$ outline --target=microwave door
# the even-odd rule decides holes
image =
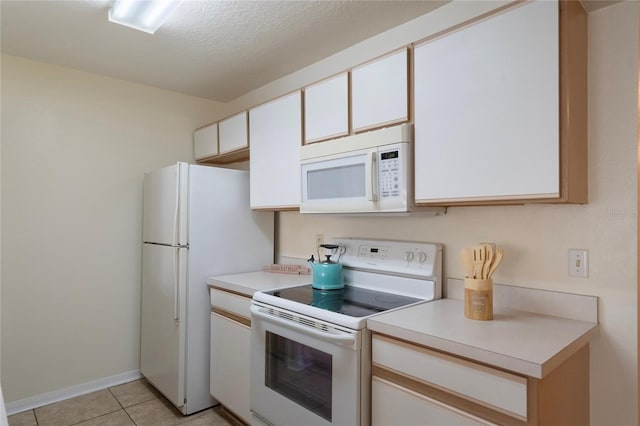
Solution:
[[[300,209],[301,213],[336,213],[373,212],[378,210],[377,199],[378,199],[377,170],[377,150],[373,149],[359,151],[307,160],[301,163],[301,176],[302,200]]]

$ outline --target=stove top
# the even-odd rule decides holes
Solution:
[[[319,290],[307,285],[256,292],[253,297],[254,304],[275,308],[282,311],[356,330],[365,328],[367,318],[388,311],[440,298],[441,290],[441,244],[428,243],[348,238],[335,238],[330,243],[340,246],[345,288],[340,290]]]
[[[386,292],[345,285],[344,289],[332,290],[323,290],[315,289],[309,285],[265,292],[272,296],[353,317],[364,317],[421,301],[422,299],[404,296]]]

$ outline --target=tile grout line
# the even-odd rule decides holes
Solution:
[[[130,419],[133,424],[137,426],[137,423],[132,419],[130,415],[126,409],[114,393],[113,393],[111,388],[108,388],[109,391],[116,401],[117,401],[121,408],[129,419]]]

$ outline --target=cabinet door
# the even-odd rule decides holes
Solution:
[[[249,394],[250,378],[249,374],[250,360],[250,328],[216,313],[211,313],[211,341],[210,390],[212,396],[247,423],[251,420],[249,401]]]
[[[250,151],[250,191],[251,207],[255,209],[270,209],[281,210],[298,208],[300,201],[300,164],[299,153],[302,143],[302,133],[301,90],[252,109],[249,113]]]
[[[348,74],[344,73],[335,77],[328,79],[306,88],[304,97],[305,109],[305,143],[347,135],[348,133],[348,119],[349,115],[348,102]]]
[[[373,376],[372,381],[372,426],[393,426],[397,425],[412,426],[439,426],[443,425],[454,426],[489,425],[490,423],[462,411],[383,379]]]
[[[199,160],[209,158],[218,155],[218,123],[214,123],[198,129],[194,131],[193,141],[194,147],[194,159]]]
[[[402,50],[356,68],[352,72],[352,125],[354,131],[358,131],[406,121],[408,120],[408,49]]]
[[[559,137],[559,46],[558,3],[553,1],[538,1],[525,4],[419,46],[414,50],[415,124],[415,196],[417,202],[475,201],[550,198],[558,197],[560,188]]]
[[[247,114],[246,110],[243,112],[235,115],[219,122],[219,150],[221,154],[248,147]]]

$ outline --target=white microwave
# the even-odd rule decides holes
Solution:
[[[413,126],[409,124],[401,125],[332,140],[302,146],[300,153],[301,200],[300,213],[401,213],[413,211],[413,163],[412,152]],[[440,212],[444,209],[428,209],[435,212]]]

